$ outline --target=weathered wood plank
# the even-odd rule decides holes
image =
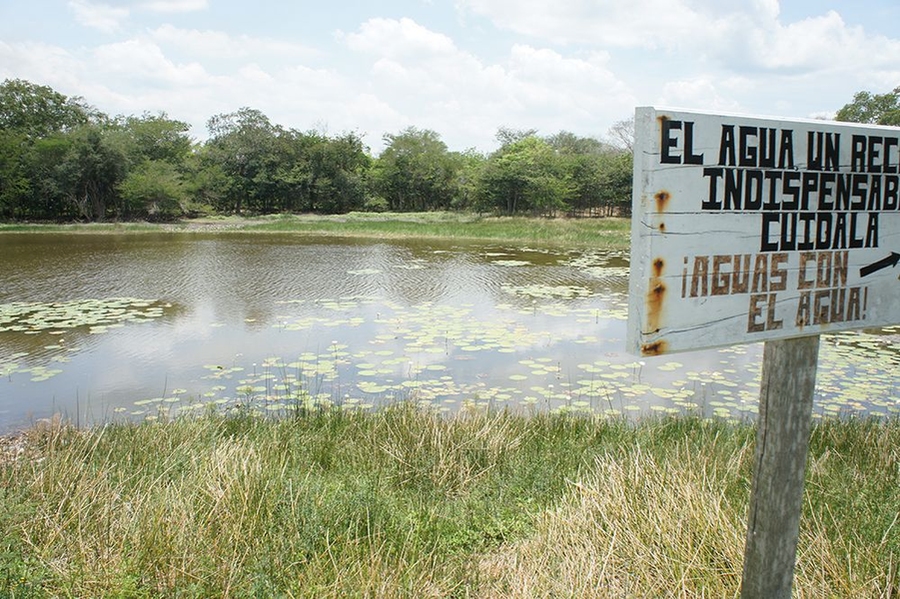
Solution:
[[[750,502],[741,595],[743,599],[790,599],[795,564],[815,385],[819,340],[818,336],[765,342],[755,465]]]

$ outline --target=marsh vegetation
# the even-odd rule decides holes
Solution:
[[[11,597],[79,596],[510,597],[735,596],[739,588],[753,451],[754,427],[692,417],[646,419],[636,425],[619,418],[540,414],[528,417],[469,409],[450,418],[403,403],[372,413],[331,409],[300,412],[274,420],[243,412],[164,422],[119,424],[83,431],[53,420],[28,431],[26,454],[0,468],[2,551],[0,555],[0,586]],[[900,431],[899,421],[829,420],[814,425],[795,588],[798,597],[889,597],[898,593],[900,532],[897,527]]]

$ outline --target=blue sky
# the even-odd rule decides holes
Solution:
[[[137,115],[162,111],[191,125],[193,138],[204,140],[209,117],[246,106],[260,110],[282,127],[336,134],[357,131],[376,155],[383,146],[383,136],[411,126],[436,131],[452,150],[494,150],[497,128],[534,129],[546,136],[562,130],[603,139],[614,122],[632,117],[635,105],[652,105],[792,118],[829,117],[860,89],[882,94],[900,85],[900,4],[894,0],[553,0],[389,0],[375,1],[97,0],[0,0],[0,79],[22,78],[86,100],[108,114]]]

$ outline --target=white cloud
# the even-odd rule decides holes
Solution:
[[[621,106],[631,102],[631,97],[626,87],[607,68],[607,54],[595,54],[590,59],[568,58],[552,50],[535,48],[524,45],[515,45],[510,53],[509,72],[518,90],[532,106],[545,106],[559,120],[576,117],[580,120],[589,117],[602,106]]]
[[[207,0],[152,0],[139,4],[143,8],[154,12],[171,13],[182,13],[207,9],[209,5]]]
[[[290,61],[317,55],[317,51],[301,44],[293,42],[273,39],[257,38],[246,35],[232,35],[219,31],[178,28],[170,24],[164,24],[149,32],[150,38],[160,45],[174,48],[190,56],[221,59],[250,58],[271,60],[276,58],[280,61]]]
[[[702,107],[707,110],[722,112],[739,112],[742,108],[739,102],[733,99],[734,95],[720,93],[720,86],[715,77],[703,76],[698,76],[693,78],[667,82],[663,87],[661,95],[658,100],[660,104],[673,107]]]
[[[752,32],[749,59],[751,63],[765,69],[780,70],[803,69],[830,70],[857,70],[863,65],[868,69],[886,67],[897,69],[900,52],[900,40],[867,35],[862,27],[848,26],[837,12],[829,11],[825,15],[812,17],[784,25],[774,22]]]
[[[131,80],[133,84],[143,86],[164,84],[178,86],[191,86],[203,83],[210,78],[203,66],[198,63],[177,64],[167,58],[157,45],[146,39],[139,38],[117,43],[98,46],[93,53],[93,68],[109,77],[114,77],[120,81]]]
[[[863,65],[868,69],[892,66],[895,73],[900,47],[900,39],[867,34],[862,27],[848,25],[837,12],[831,11],[794,22],[781,23],[779,0],[757,0],[750,2],[735,0],[562,0],[553,4],[537,0],[458,0],[457,8],[488,18],[498,27],[554,43],[583,45],[608,48],[649,48],[683,53],[683,59],[715,63],[733,70],[749,67],[765,70],[857,70]]]
[[[107,33],[112,33],[119,30],[124,20],[128,18],[129,12],[128,8],[115,7],[104,4],[93,3],[86,0],[69,0],[67,6],[74,14],[76,21],[81,25]]]
[[[694,42],[715,38],[736,18],[725,11],[720,17],[704,13],[693,5],[700,3],[686,0],[572,0],[549,3],[542,0],[458,0],[457,8],[488,18],[501,28],[560,44],[580,43],[601,46],[659,48],[679,47],[687,41]],[[712,3],[713,7],[722,3]]]
[[[362,23],[357,33],[346,34],[338,31],[338,38],[344,40],[348,47],[359,52],[371,52],[388,57],[412,57],[426,55],[451,55],[458,52],[453,40],[445,35],[431,31],[408,18],[397,19],[374,18]]]
[[[369,89],[396,110],[397,122],[389,133],[410,125],[433,129],[441,133],[450,147],[465,147],[464,139],[476,140],[479,148],[491,148],[497,127],[536,128],[547,135],[565,129],[584,135],[602,135],[608,127],[606,123],[629,116],[634,101],[628,89],[608,68],[609,54],[598,52],[579,57],[567,57],[553,50],[522,44],[515,44],[501,61],[489,64],[456,46],[451,39],[409,20],[374,19],[361,25],[356,33],[340,35],[346,44],[370,64]]]
[[[259,109],[275,123],[291,128],[306,130],[324,122],[335,132],[355,130],[368,125],[378,140],[383,132],[382,125],[397,123],[398,117],[387,99],[377,98],[361,89],[366,86],[328,68],[314,68],[298,62],[273,64],[272,56],[282,58],[281,48],[291,47],[295,54],[309,53],[308,49],[286,43],[241,36],[235,37],[209,32],[194,37],[192,42],[214,40],[206,49],[231,46],[232,52],[244,56],[257,56],[259,60],[224,60],[225,66],[214,72],[197,60],[176,61],[170,49],[158,42],[167,36],[151,33],[77,52],[46,44],[12,44],[0,41],[0,78],[22,78],[51,87],[69,96],[80,95],[106,113],[113,115],[164,111],[172,118],[189,122],[194,138],[203,139],[206,134],[205,122],[215,114],[231,112],[243,106]]]

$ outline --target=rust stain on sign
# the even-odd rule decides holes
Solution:
[[[671,195],[667,190],[662,190],[657,192],[654,197],[656,201],[657,211],[660,212],[664,212],[666,209],[668,204],[671,199]]]
[[[650,280],[650,285],[646,300],[647,304],[647,324],[648,332],[657,332],[660,328],[665,296],[667,288],[662,278],[662,276],[665,266],[665,262],[662,257],[658,257],[652,261],[653,275]]]
[[[668,344],[663,340],[658,340],[654,342],[642,345],[641,350],[642,355],[647,356],[658,356],[666,353],[668,349]]]

